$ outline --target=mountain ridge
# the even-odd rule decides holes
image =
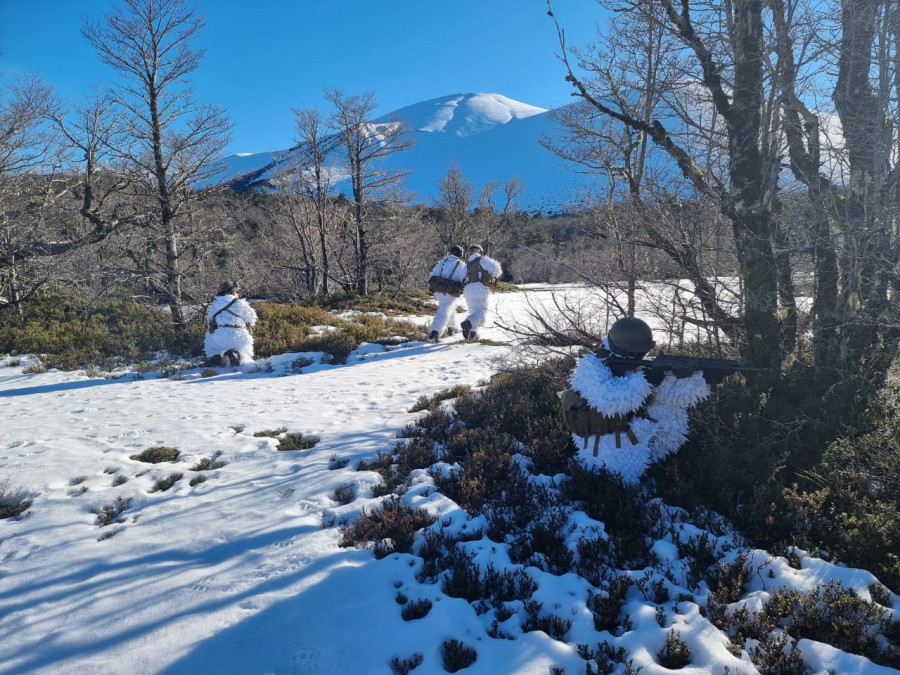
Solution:
[[[552,213],[566,211],[575,200],[586,178],[565,167],[553,153],[539,144],[541,138],[555,134],[556,126],[546,109],[506,97],[501,94],[480,92],[452,94],[408,105],[376,118],[376,123],[404,121],[417,141],[413,149],[386,157],[383,165],[385,169],[411,171],[405,188],[413,195],[412,203],[432,203],[437,195],[440,180],[454,163],[474,188],[475,194],[488,182],[504,183],[511,178],[519,178],[524,190],[518,199],[520,208],[527,211]],[[285,149],[259,153],[240,153],[226,157],[212,182],[229,185],[238,192],[253,188],[270,189],[278,167],[296,163],[301,146],[295,144]],[[335,192],[349,191],[346,180],[336,180]]]

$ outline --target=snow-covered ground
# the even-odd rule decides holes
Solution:
[[[752,663],[726,652],[724,637],[698,611],[704,600],[674,602],[680,588],[673,588],[665,627],[659,626],[655,606],[636,592],[627,599],[633,629],[617,638],[595,632],[587,604],[588,582],[574,574],[555,576],[530,568],[537,587],[535,598],[573,621],[565,642],[503,624],[514,640],[489,637],[491,614],[479,616],[468,602],[443,595],[439,586],[416,581],[419,558],[397,553],[377,561],[370,551],[338,548],[340,519],[376,505],[370,488],[380,480],[375,473],[355,471],[356,464],[394,446],[397,432],[418,416],[408,411],[418,398],[459,384],[475,385],[495,372],[510,347],[462,343],[455,337],[438,344],[414,343],[389,349],[366,345],[341,366],[314,364],[294,373],[292,353],[204,378],[196,369],[177,378],[93,379],[80,372],[21,373],[27,362],[0,358],[0,479],[33,493],[33,506],[19,519],[0,521],[0,673],[391,673],[391,658],[425,657],[415,673],[443,673],[440,644],[454,637],[478,651],[469,673],[584,673],[585,665],[573,646],[579,642],[595,645],[605,638],[626,649],[644,674],[667,672],[653,660],[673,627],[692,650],[693,664],[681,672],[756,672]],[[806,557],[800,570],[756,550],[752,558],[762,571],[749,585],[751,600],[761,601],[777,586],[806,589],[835,578],[867,597],[873,575]],[[799,644],[810,672],[863,673],[892,672],[861,658],[806,640]],[[467,514],[424,482],[402,497],[407,503],[429,509],[452,529],[465,526]],[[283,428],[322,439],[312,450],[277,452],[277,439],[253,434]],[[495,295],[499,320],[508,325],[526,313],[526,293]],[[476,557],[501,569],[510,563],[504,546],[483,540],[469,543]],[[155,445],[179,449],[183,456],[177,463],[148,464],[128,458]],[[397,594],[432,600],[433,608],[423,619],[403,621]],[[132,498],[121,523],[99,527],[96,511]],[[336,487],[355,483],[358,499],[344,506],[333,497]],[[661,561],[676,565],[673,542],[661,540],[653,545]],[[167,491],[148,492],[156,481],[178,471],[184,476]],[[201,458],[217,456],[222,467],[201,472],[190,470]],[[497,325],[479,332],[486,339],[508,342],[511,338]],[[544,302],[552,289],[532,289],[532,302]],[[208,479],[191,487],[191,479],[203,474]],[[342,469],[333,460],[349,460]]]

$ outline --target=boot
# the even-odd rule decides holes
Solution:
[[[222,355],[218,354],[217,353],[200,364],[202,368],[203,367],[221,367],[226,364],[223,363]]]
[[[457,329],[453,327],[448,327],[447,329],[447,333],[448,337],[454,335],[457,331]]]
[[[432,330],[429,335],[428,339],[430,342],[437,343],[439,342],[439,335],[437,331],[433,330]]]
[[[462,332],[464,339],[468,340],[470,338],[472,326],[471,322],[467,319],[461,323]]]
[[[469,332],[469,335],[467,339],[470,341],[474,341],[478,339],[477,337],[476,330],[475,332],[474,330]]]

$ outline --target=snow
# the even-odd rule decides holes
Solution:
[[[511,99],[500,94],[480,92],[454,94],[409,105],[382,116],[375,121],[384,123],[400,120],[407,124],[417,142],[412,149],[385,157],[384,167],[391,170],[412,171],[405,184],[416,203],[426,203],[437,196],[440,181],[453,163],[477,189],[493,180],[502,184],[515,177],[519,178],[524,191],[518,200],[524,210],[563,211],[576,201],[586,182],[586,178],[567,167],[550,151],[539,144],[539,138],[553,135],[557,129],[546,109]],[[291,169],[300,157],[297,146],[289,147],[290,139],[285,139],[285,149],[233,155],[223,158],[206,185],[237,182],[243,187],[273,180],[279,166]],[[334,191],[349,191],[348,173],[332,166]]]
[[[515,119],[521,119],[546,113],[546,109],[517,101],[496,93],[476,93],[472,94],[456,94],[427,101],[402,108],[386,117],[404,120],[411,129],[425,132],[448,133],[463,137],[477,134]]]
[[[564,643],[539,631],[523,632],[515,615],[499,626],[514,639],[494,639],[487,634],[493,614],[477,615],[470,603],[443,595],[439,585],[416,581],[421,558],[397,553],[377,561],[370,551],[338,547],[340,520],[378,506],[370,491],[380,480],[375,473],[354,471],[357,462],[394,447],[397,432],[418,416],[408,411],[418,398],[460,384],[473,386],[496,371],[510,347],[464,343],[453,337],[436,344],[416,342],[389,348],[366,344],[341,367],[314,362],[296,374],[290,365],[299,355],[289,353],[206,377],[194,369],[175,377],[100,379],[78,372],[22,373],[29,361],[0,357],[0,476],[33,493],[33,504],[22,518],[0,522],[0,673],[391,673],[390,659],[424,656],[415,673],[443,673],[441,643],[454,637],[477,650],[477,661],[463,672],[542,674],[558,666],[568,673],[584,673],[585,665],[573,645],[610,641],[625,648],[645,675],[666,672],[654,659],[672,627],[691,648],[694,662],[683,673],[756,672],[750,660],[727,653],[724,636],[699,614],[706,596],[674,602],[687,588],[673,585],[665,628],[658,625],[655,606],[632,588],[626,603],[634,627],[619,637],[595,631],[586,602],[589,582],[573,574],[555,576],[530,567],[525,571],[537,584],[534,600],[573,623]],[[792,568],[785,559],[752,552],[760,571],[751,581],[748,602],[758,602],[778,587],[808,589],[833,578],[867,596],[873,575],[802,555],[802,569]],[[484,525],[434,489],[432,477],[420,471],[403,501],[435,513],[450,532],[476,531]],[[811,672],[879,673],[891,670],[805,639],[798,644]],[[481,331],[482,337],[508,343],[510,336],[498,326],[524,316],[528,305],[545,303],[552,288],[492,296],[498,320]],[[276,439],[253,434],[282,428],[322,439],[308,451],[278,452]],[[466,543],[480,565],[510,566],[506,545],[480,539]],[[180,449],[184,457],[175,464],[145,464],[128,457],[159,445]],[[99,528],[95,512],[119,497],[134,499],[122,522]],[[403,621],[397,599],[431,599],[433,608],[423,619]],[[578,512],[569,519],[570,537],[605,531],[603,525]],[[196,461],[217,454],[225,466],[204,472],[208,481],[190,487]],[[676,543],[663,538],[651,545],[662,563],[678,570]],[[336,487],[356,483],[358,498],[345,506],[333,498]],[[169,491],[148,493],[155,481],[177,471],[185,474]],[[717,540],[720,550],[734,550],[736,541],[725,535]],[[684,521],[682,538],[702,531]],[[349,460],[344,468],[333,468],[333,457]],[[687,516],[672,508],[673,522]],[[536,477],[550,483],[562,477]]]

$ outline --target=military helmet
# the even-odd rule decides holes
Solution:
[[[239,291],[239,286],[238,282],[234,281],[228,281],[221,284],[218,290],[217,295],[224,295],[235,294]]]
[[[611,352],[624,356],[637,355],[643,356],[657,345],[652,338],[652,332],[648,324],[640,319],[632,317],[623,317],[614,322],[610,328],[607,337]]]
[[[457,245],[453,245],[449,250],[449,254],[458,257],[463,257],[463,249]]]

